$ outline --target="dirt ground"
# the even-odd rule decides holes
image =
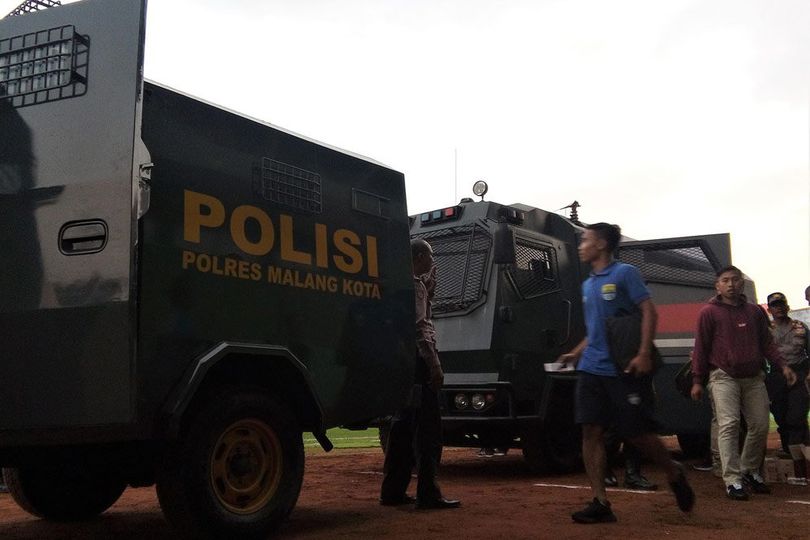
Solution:
[[[300,539],[347,538],[499,539],[549,538],[560,539],[622,538],[723,539],[759,538],[776,539],[807,539],[810,535],[810,488],[775,484],[771,495],[758,495],[743,503],[725,499],[722,482],[707,472],[690,471],[689,476],[698,498],[696,508],[689,516],[680,513],[666,488],[652,494],[614,490],[609,494],[619,523],[599,525],[575,525],[569,515],[590,500],[584,474],[539,477],[528,473],[519,450],[500,457],[479,457],[474,449],[445,449],[439,481],[446,496],[462,499],[462,509],[420,512],[410,507],[380,507],[377,501],[383,458],[378,449],[344,450],[309,455],[302,494],[290,520],[281,528],[280,537]],[[88,523],[68,525],[51,524],[24,514],[7,495],[0,495],[0,536],[3,540],[80,539],[127,539],[174,540],[176,535],[162,517],[153,488],[128,489],[116,505],[103,515]],[[650,479],[665,485],[662,474],[648,467],[645,472]],[[772,437],[768,446],[775,449],[776,441]],[[669,438],[668,445],[677,445]]]

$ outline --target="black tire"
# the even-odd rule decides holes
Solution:
[[[710,437],[708,433],[690,433],[688,434],[677,434],[677,439],[684,458],[702,458],[708,456],[710,451]]]
[[[289,408],[260,390],[239,388],[224,391],[211,399],[196,413],[183,437],[169,449],[158,472],[157,493],[161,507],[168,520],[184,535],[194,538],[265,538],[289,516],[299,496],[304,472],[304,456],[302,435],[296,419]]]
[[[90,519],[104,512],[118,500],[126,487],[126,481],[111,471],[79,465],[66,466],[61,468],[55,467],[31,468],[3,468],[3,475],[10,494],[16,503],[24,510],[33,515],[47,520],[61,522],[80,521]]]
[[[567,425],[550,423],[545,426],[533,425],[526,428],[521,437],[521,442],[524,459],[532,472],[537,473],[568,473],[579,469],[582,465],[581,454],[581,432],[578,426],[573,424]]]

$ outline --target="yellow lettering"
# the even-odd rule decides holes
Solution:
[[[274,228],[269,216],[263,211],[257,207],[246,205],[236,207],[231,216],[230,225],[231,235],[235,244],[244,252],[256,256],[262,256],[267,254],[272,249],[274,242]],[[248,240],[245,234],[245,224],[248,219],[253,219],[258,222],[260,229],[260,237],[257,243],[252,242]]]
[[[267,276],[268,278],[268,282],[275,283],[280,283],[282,280],[282,268],[272,266],[268,266],[268,272]]]
[[[359,273],[363,265],[362,256],[359,250],[355,246],[360,246],[360,240],[357,234],[352,231],[345,229],[339,229],[333,234],[333,239],[336,249],[344,255],[334,255],[333,259],[338,269],[344,272],[354,274]]]
[[[224,275],[230,277],[238,277],[237,273],[237,269],[238,261],[230,258],[226,258],[224,268]]]
[[[259,281],[261,278],[261,265],[257,263],[252,263],[251,265],[251,269],[250,278],[255,281]]]
[[[188,190],[184,190],[184,240],[189,242],[200,243],[200,233],[201,227],[215,228],[221,226],[225,220],[225,210],[223,205],[217,198],[207,195]],[[209,210],[203,214],[203,206]]]
[[[327,245],[328,239],[327,235],[328,235],[327,229],[325,225],[315,223],[315,241],[316,265],[321,268],[328,268],[328,249]]]
[[[182,254],[182,266],[185,271],[189,266],[193,264],[196,258],[196,254],[191,251],[184,250]]]
[[[296,251],[294,247],[294,225],[292,217],[281,213],[280,220],[281,254],[281,258],[286,261],[299,263],[306,265],[311,265],[312,258],[310,254],[304,252]]]

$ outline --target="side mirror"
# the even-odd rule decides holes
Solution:
[[[512,229],[505,223],[499,223],[494,233],[494,251],[493,262],[496,264],[515,264],[516,260],[514,237]]]

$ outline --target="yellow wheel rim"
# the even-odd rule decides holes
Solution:
[[[215,495],[221,504],[231,512],[242,515],[252,514],[266,506],[277,490],[281,479],[283,468],[283,456],[281,443],[274,430],[263,421],[256,419],[242,419],[228,427],[218,440],[211,455],[211,482]]]

